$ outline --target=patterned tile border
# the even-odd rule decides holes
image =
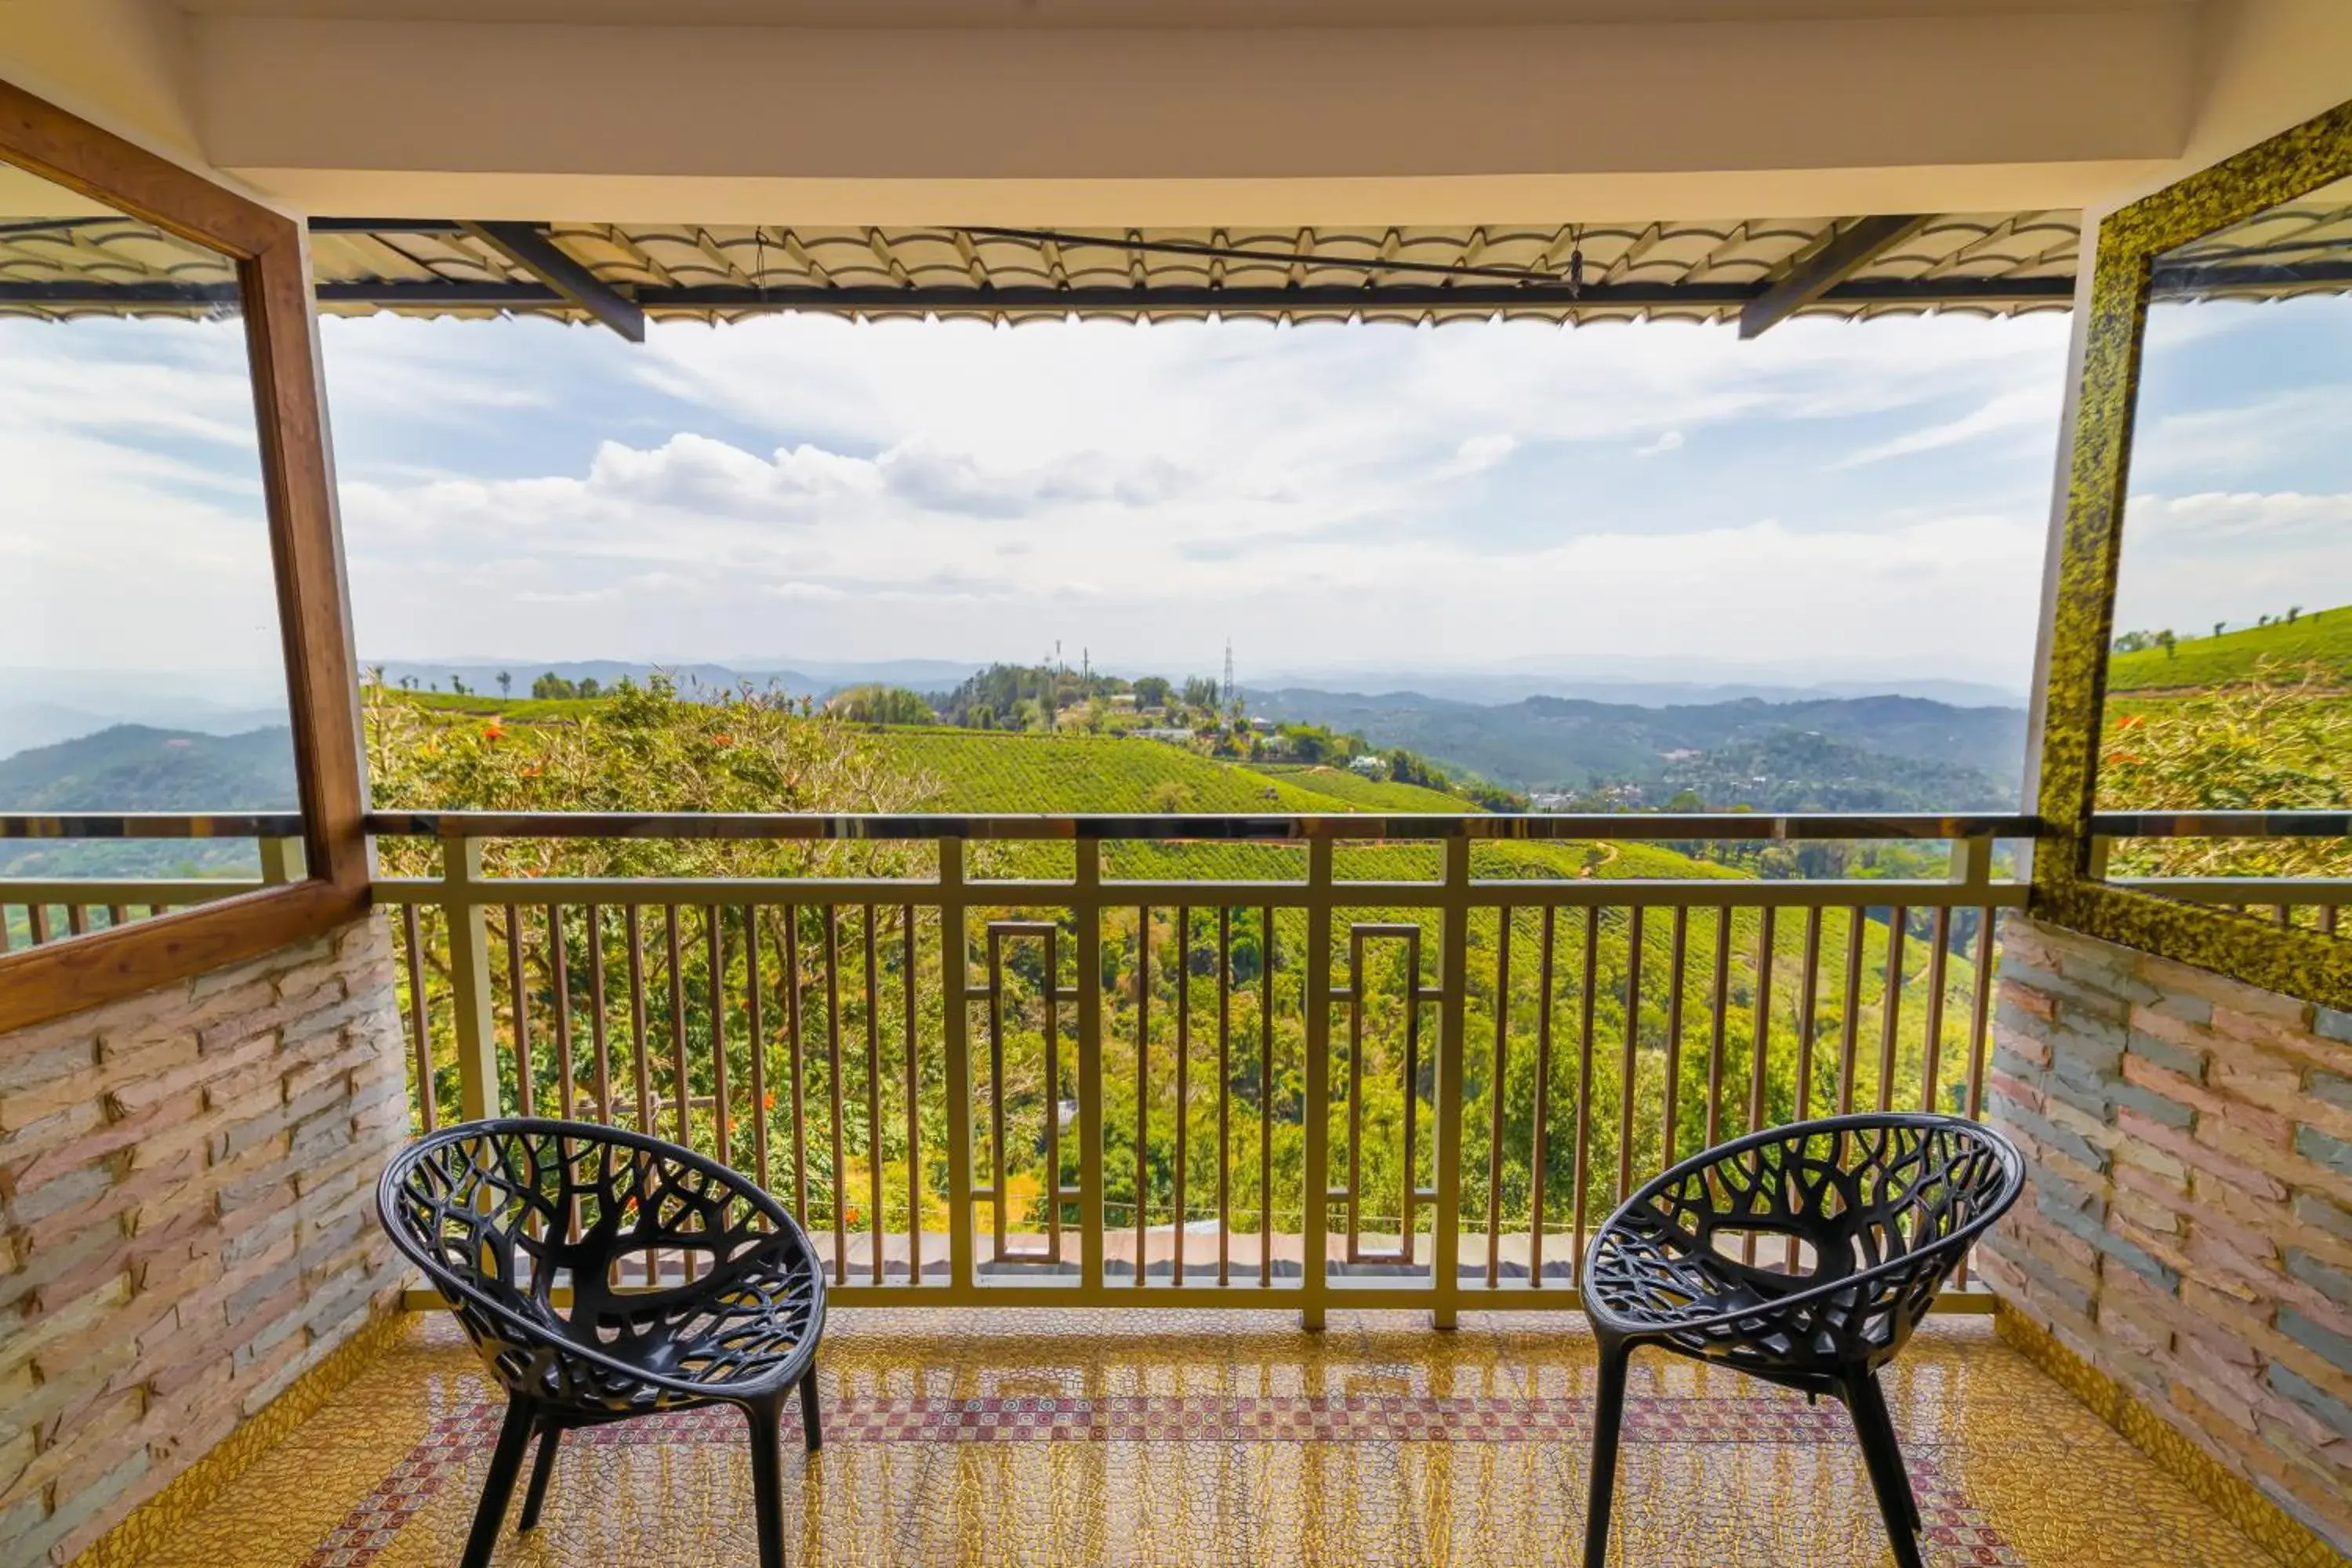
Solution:
[[[2196,1496],[2287,1568],[2346,1568],[2352,1563],[2240,1475],[2235,1473],[2113,1378],[2081,1357],[2025,1314],[2003,1302],[1995,1313],[1998,1335]]]
[[[404,1337],[416,1320],[404,1312],[393,1309],[382,1312],[286,1387],[278,1396],[198,1458],[75,1558],[70,1568],[131,1568],[208,1507],[218,1494],[330,1401],[333,1395]]]
[[[1352,1395],[1242,1397],[1154,1396],[887,1397],[835,1402],[825,1412],[827,1445],[1102,1442],[1582,1442],[1588,1436],[1591,1401],[1584,1397],[1532,1398]],[[362,1568],[385,1549],[441,1488],[494,1446],[502,1407],[478,1403],[444,1416],[316,1546],[300,1568]],[[1633,1397],[1627,1402],[1627,1442],[1670,1446],[1846,1445],[1853,1440],[1843,1411],[1767,1399]],[[1970,1568],[2023,1568],[2024,1560],[1943,1469],[1935,1450],[1923,1444],[1906,1455],[1928,1542],[1941,1562]],[[744,1416],[730,1408],[660,1414],[566,1434],[566,1447],[728,1447],[743,1443]]]

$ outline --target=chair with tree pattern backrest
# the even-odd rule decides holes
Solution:
[[[1634,1194],[1598,1231],[1588,1250],[1580,1284],[1599,1340],[1600,1363],[1585,1568],[1603,1568],[1630,1352],[1648,1344],[1845,1404],[1853,1416],[1877,1499],[1901,1568],[1919,1568],[1920,1516],[1876,1374],[1898,1352],[1969,1247],[2018,1197],[2024,1179],[2018,1152],[1999,1133],[1963,1119],[1917,1113],[1847,1116],[1769,1129],[1717,1147],[1674,1167]],[[1781,1268],[1744,1261],[1752,1249],[1780,1252]]]
[[[378,1184],[379,1215],[397,1247],[424,1271],[449,1304],[508,1396],[509,1405],[463,1559],[464,1568],[486,1568],[531,1436],[540,1443],[519,1529],[536,1526],[562,1431],[667,1410],[731,1404],[749,1415],[761,1568],[782,1568],[783,1550],[780,1426],[784,1400],[797,1387],[806,1447],[821,1442],[814,1359],[825,1315],[823,1275],[806,1235],[778,1202],[740,1174],[688,1150],[628,1131],[576,1122],[509,1118],[453,1126],[429,1135],[397,1154]]]

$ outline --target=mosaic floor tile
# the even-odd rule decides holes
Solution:
[[[822,1362],[827,1447],[806,1459],[788,1447],[785,1514],[793,1563],[817,1564],[1566,1564],[1580,1556],[1593,1374],[1591,1337],[1576,1316],[1476,1322],[1443,1336],[1402,1315],[1361,1315],[1309,1336],[1281,1314],[1003,1312],[980,1324],[915,1312],[842,1310],[833,1317]],[[2259,1565],[2269,1559],[1992,1335],[1985,1320],[1932,1321],[1887,1379],[1937,1568]],[[456,1560],[501,1413],[455,1328],[435,1315],[232,1487],[146,1568],[234,1563],[323,1568],[437,1568]],[[1874,1568],[1891,1559],[1845,1412],[1710,1368],[1649,1354],[1633,1363],[1613,1562]],[[541,1529],[501,1543],[499,1564],[731,1564],[756,1562],[743,1417],[710,1409],[569,1434]]]

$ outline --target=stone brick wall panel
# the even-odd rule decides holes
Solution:
[[[1999,1295],[2075,1354],[2118,1381],[2193,1442],[2342,1551],[2352,1552],[2352,1016],[2014,916],[2005,924],[1988,1115],[2017,1142],[2030,1167],[2027,1196],[1986,1242],[1983,1275]]]
[[[0,1563],[65,1563],[399,1299],[401,1270],[373,1217],[373,1177],[408,1131],[405,1069],[387,931],[374,919],[230,968],[0,1039]]]

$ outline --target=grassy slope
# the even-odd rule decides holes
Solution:
[[[1477,809],[1471,803],[1444,792],[1417,785],[1368,778],[1346,769],[1315,764],[1256,764],[1252,770],[1366,810],[1414,813],[1454,813]]]
[[[2252,680],[2258,661],[2273,658],[2286,668],[2288,679],[2299,679],[2304,666],[2317,663],[2342,683],[2352,684],[2352,605],[2302,616],[2294,625],[2277,624],[2228,632],[2221,636],[2181,640],[2169,658],[2159,649],[2114,656],[2109,662],[2108,687],[2113,691],[2173,688],[2207,688]]]
[[[1202,813],[1316,813],[1358,809],[1329,795],[1156,741],[1111,737],[1060,737],[911,727],[880,730],[872,737],[889,758],[929,782],[925,809],[948,812],[983,811],[1148,813],[1161,809],[1153,794],[1172,782],[1188,792],[1181,809]]]

